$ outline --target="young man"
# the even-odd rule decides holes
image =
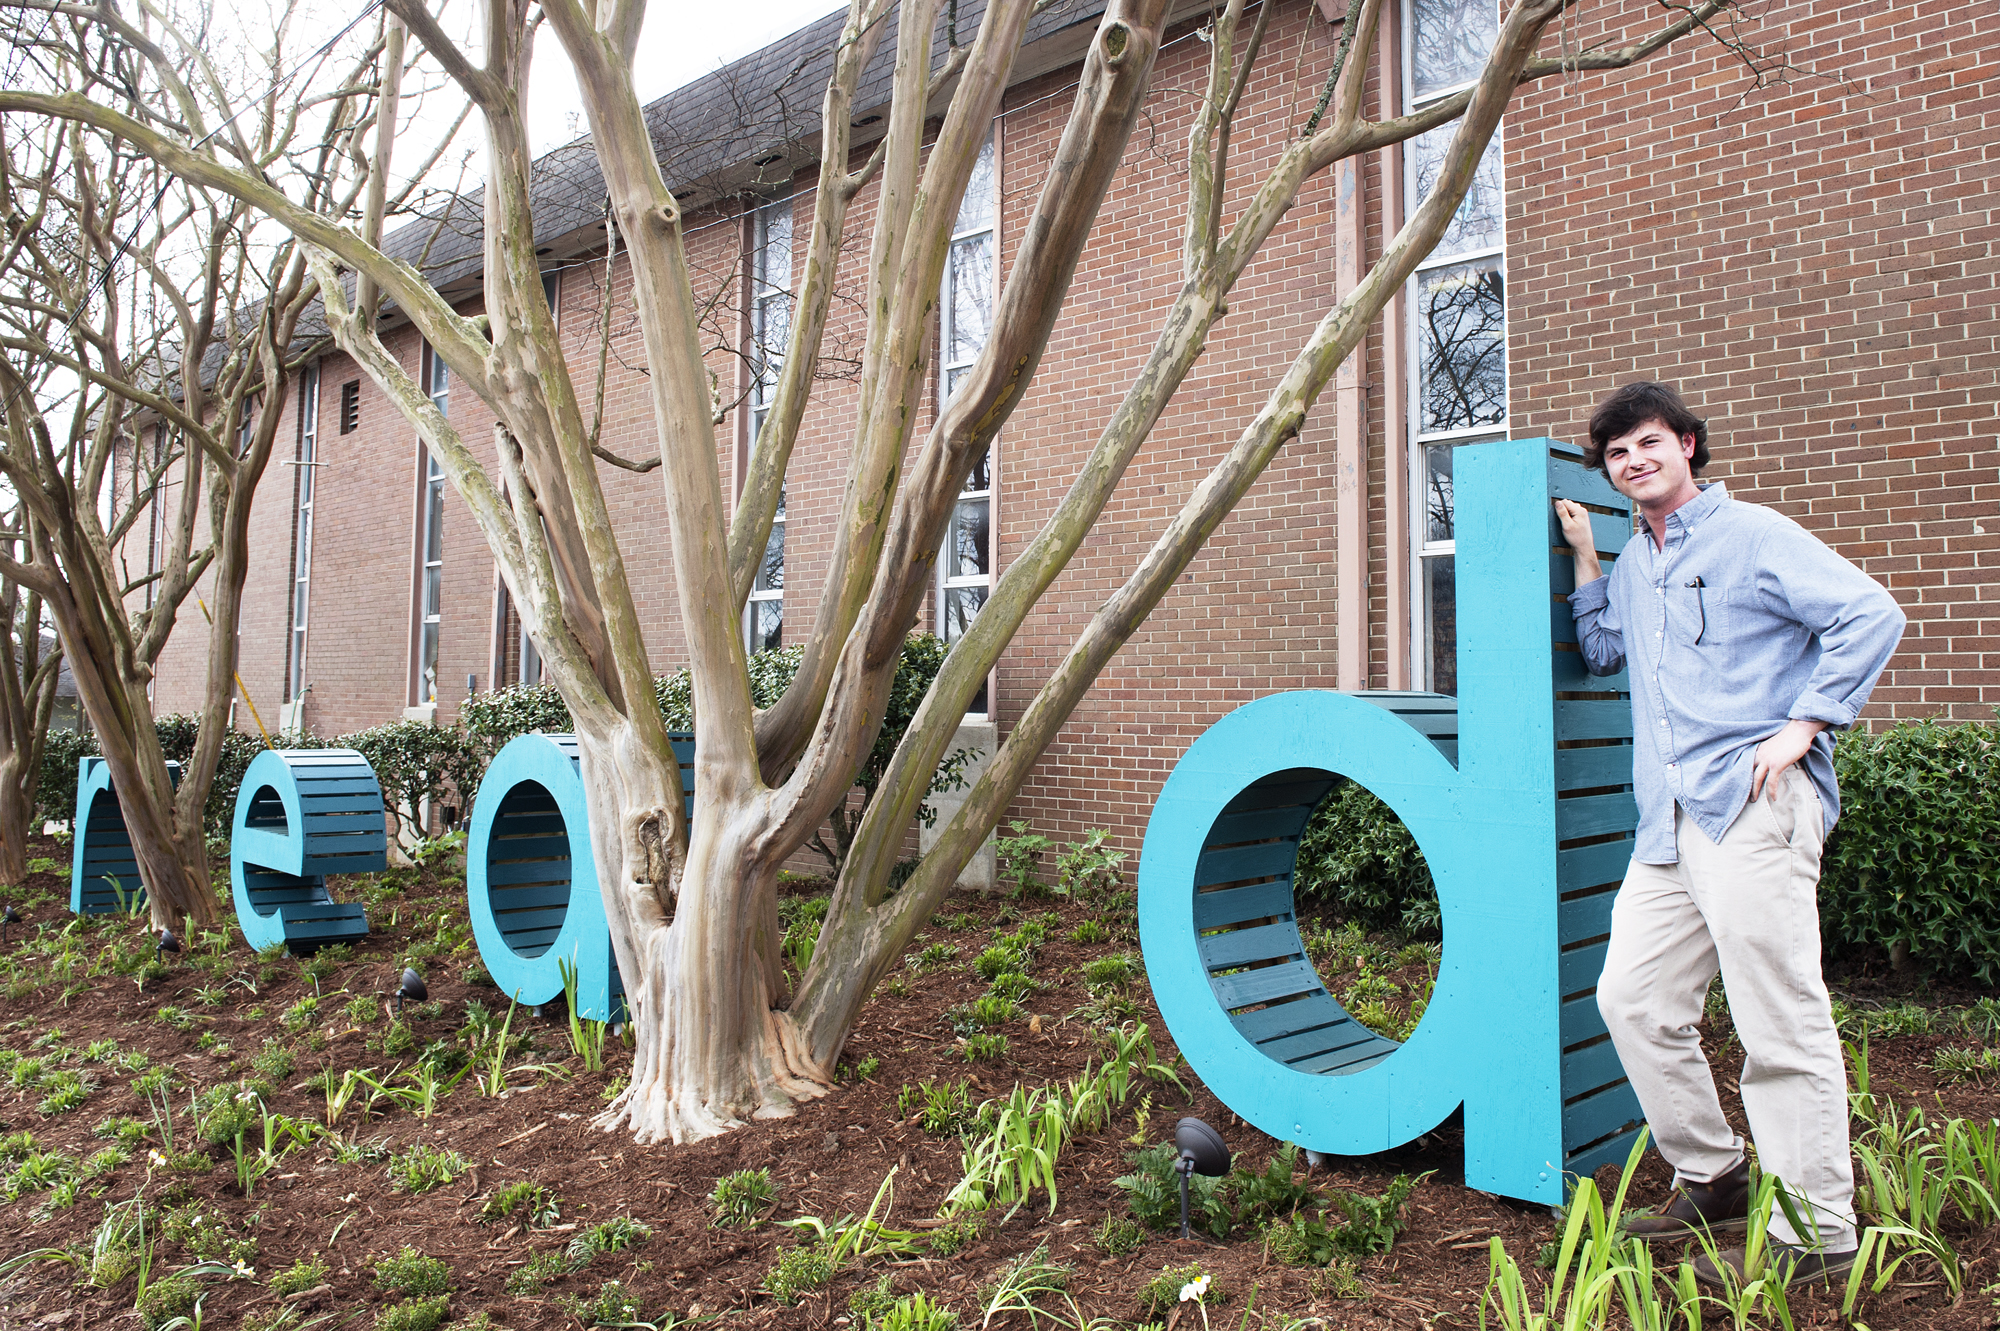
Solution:
[[[1574,555],[1576,591],[1569,597],[1583,654],[1593,675],[1628,670],[1634,722],[1634,783],[1640,818],[1632,861],[1615,903],[1598,1004],[1661,1152],[1677,1173],[1669,1199],[1629,1223],[1634,1236],[1663,1241],[1747,1228],[1750,1174],[1744,1143],[1726,1123],[1697,1032],[1709,983],[1720,970],[1746,1057],[1739,1086],[1762,1168],[1788,1188],[1803,1222],[1797,1233],[1780,1209],[1771,1218],[1772,1255],[1804,1278],[1831,1276],[1852,1266],[1855,1248],[1845,1069],[1821,969],[1816,893],[1821,847],[1839,812],[1830,732],[1852,725],[1899,641],[1906,618],[1886,591],[1791,520],[1695,480],[1708,461],[1705,427],[1670,386],[1642,381],[1619,389],[1592,414],[1587,460],[1636,504],[1644,520],[1607,577],[1600,574],[1586,509],[1565,500],[1555,506]],[[1721,1275],[1704,1254],[1695,1274],[1713,1284]],[[1720,1256],[1742,1273],[1739,1247]]]

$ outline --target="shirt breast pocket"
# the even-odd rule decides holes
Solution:
[[[1729,639],[1729,598],[1723,590],[1701,586],[1674,586],[1669,588],[1667,598],[1667,633],[1677,645],[1701,648],[1718,646]]]

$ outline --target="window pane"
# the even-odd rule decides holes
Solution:
[[[438,623],[428,622],[423,625],[421,638],[420,659],[419,704],[436,701],[436,670],[438,651]]]
[[[435,619],[440,615],[441,575],[441,566],[433,565],[426,568],[424,572],[423,611],[426,619]]]
[[[774,393],[790,334],[791,304],[788,297],[779,296],[765,299],[758,304],[758,324],[755,353],[756,401],[760,404],[768,404]]]
[[[942,635],[947,642],[955,642],[967,631],[987,597],[988,589],[984,587],[948,588],[943,594]]]
[[[434,482],[427,490],[426,538],[425,553],[426,563],[436,563],[442,560],[442,486]]]
[[[961,364],[975,359],[986,340],[991,318],[993,274],[992,266],[993,236],[988,233],[954,243],[950,253],[951,281],[950,335],[946,360],[948,364]]]
[[[1427,448],[1425,454],[1427,476],[1424,495],[1426,544],[1454,541],[1454,507],[1451,445],[1440,445]]]
[[[763,240],[758,256],[756,276],[764,288],[789,289],[792,273],[792,212],[790,202],[786,201],[771,206],[760,214],[763,226]]]
[[[969,375],[970,366],[946,370],[946,398],[947,402],[955,393],[961,382]]]
[[[982,499],[962,500],[957,504],[951,527],[951,556],[945,576],[952,579],[987,576],[990,572],[989,500]]]
[[[758,568],[754,588],[758,591],[782,590],[784,581],[785,524],[778,521],[771,529],[763,556]]]
[[[1495,0],[1412,0],[1411,82],[1414,96],[1419,100],[1475,79],[1498,34],[1498,6]]]
[[[1431,270],[1419,275],[1417,304],[1420,389],[1420,431],[1430,433],[1500,424],[1506,417],[1506,357],[1503,282],[1498,259]]]
[[[1422,560],[1427,584],[1431,689],[1435,692],[1456,695],[1456,647],[1454,559],[1448,555]]]
[[[954,227],[955,234],[991,226],[995,191],[993,138],[989,135],[979,150]]]
[[[307,621],[308,591],[309,583],[302,578],[295,582],[295,590],[293,624],[296,629],[303,630]]]
[[[774,650],[782,646],[783,600],[765,600],[752,602],[753,623],[751,647],[752,651]]]
[[[1469,251],[1500,247],[1504,240],[1504,201],[1501,185],[1501,149],[1497,133],[1488,143],[1475,172],[1473,182],[1434,254],[1441,257]],[[1411,141],[1408,151],[1418,203],[1429,197],[1444,167],[1444,159],[1458,125],[1443,125]]]
[[[980,458],[970,473],[963,487],[963,492],[968,493],[989,491],[991,487],[991,453],[989,448]]]

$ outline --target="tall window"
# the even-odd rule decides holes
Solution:
[[[1500,138],[1496,132],[1478,164],[1472,185],[1438,247],[1420,265],[1409,285],[1412,382],[1409,395],[1412,417],[1417,577],[1418,673],[1433,691],[1456,694],[1452,446],[1502,437],[1508,424],[1504,270],[1504,209]],[[1409,0],[1405,7],[1405,104],[1413,111],[1474,83],[1498,34],[1496,0]],[[1440,179],[1456,121],[1411,140],[1404,149],[1409,211],[1413,213]]]
[[[442,526],[445,477],[438,460],[427,447],[422,450],[423,476],[418,515],[419,611],[416,634],[414,702],[419,705],[436,704],[437,690],[443,559]],[[446,364],[426,346],[423,353],[423,384],[438,411],[448,413],[449,384]]]
[[[751,427],[753,451],[771,410],[789,338],[793,308],[792,283],[793,218],[791,201],[783,200],[758,211],[754,216],[751,323]],[[746,608],[746,632],[750,651],[774,649],[782,645],[786,520],[785,493],[781,489],[774,520]]]
[[[940,295],[940,402],[948,401],[977,360],[990,332],[996,289],[996,183],[994,143],[991,132],[981,147],[958,214]],[[970,473],[955,507],[940,556],[938,596],[940,635],[949,643],[963,636],[989,595],[993,584],[993,456],[990,447]],[[990,709],[984,684],[969,709],[983,715]]]
[[[319,398],[319,368],[315,364],[302,372],[299,382],[300,429],[297,464],[295,533],[293,563],[293,588],[286,701],[297,702],[303,695],[304,689],[316,467],[316,441]]]

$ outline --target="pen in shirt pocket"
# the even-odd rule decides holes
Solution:
[[[1702,577],[1698,576],[1684,586],[1696,590],[1697,596],[1698,622],[1698,630],[1693,642],[1698,645],[1705,633],[1705,605],[1703,599],[1703,591],[1705,584]]]

